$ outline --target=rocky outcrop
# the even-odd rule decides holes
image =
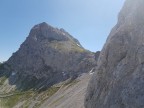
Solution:
[[[100,51],[97,51],[95,54],[95,59],[97,62],[100,54]]]
[[[9,83],[17,86],[17,89],[20,89],[24,90],[33,88],[36,89],[43,89],[48,87],[58,82],[65,80],[69,78],[75,78],[83,73],[88,72],[91,70],[94,65],[96,65],[94,53],[92,53],[89,51],[84,49],[81,45],[78,40],[73,37],[63,29],[58,29],[51,26],[44,22],[33,27],[29,35],[25,41],[20,47],[18,51],[12,55],[9,60],[4,64],[6,64],[10,67],[11,73],[10,71],[11,74],[9,78]]]
[[[92,78],[89,84],[85,101],[85,107],[88,108],[143,108],[144,106],[144,88],[143,83],[144,85],[144,11],[143,13],[144,7],[144,0],[126,0],[126,1],[119,15],[117,24],[112,30],[100,55],[98,62],[98,66],[95,73]]]

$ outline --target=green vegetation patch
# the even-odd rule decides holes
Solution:
[[[76,80],[71,80],[71,79],[67,81],[64,85],[64,86],[68,86],[66,87],[68,88],[78,83],[80,81]]]
[[[4,76],[0,78],[0,85],[3,85],[7,78],[8,77]]]
[[[84,49],[80,47],[74,43],[72,45],[72,51],[81,52],[81,53],[86,51],[84,50],[86,49]]]
[[[10,108],[14,107],[17,103],[24,101],[30,98],[32,98],[30,97],[34,94],[33,93],[29,91],[30,92],[14,92],[9,94],[5,94],[5,96],[4,94],[2,95],[3,97],[0,98],[0,104],[1,108]]]
[[[32,90],[21,92],[23,91],[17,91],[9,93],[4,94],[0,94],[0,108],[11,108],[15,106],[19,103],[21,102],[24,104],[20,106],[22,107],[20,108],[28,108],[31,104],[33,102],[35,103],[33,107],[34,108],[39,108],[39,107],[43,102],[49,98],[54,94],[61,88],[59,87],[51,86],[53,87],[51,87],[45,91],[44,91],[40,93],[37,91],[30,91]]]
[[[0,99],[0,104],[2,108],[11,108],[20,100],[21,96],[22,95],[14,95],[14,96],[3,98]]]

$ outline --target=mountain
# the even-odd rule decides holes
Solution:
[[[5,68],[7,65],[7,71],[8,69],[9,77],[8,75],[10,85],[16,85],[17,90],[30,90],[28,89],[44,90],[55,84],[70,78],[74,79],[83,73],[86,73],[90,71],[96,64],[95,58],[95,54],[83,48],[82,46],[77,39],[76,39],[63,29],[61,29],[55,28],[51,26],[44,22],[33,27],[30,32],[29,35],[20,47],[18,51],[14,53],[13,54],[5,64]]]
[[[119,14],[118,21],[116,25],[112,30],[102,50],[98,61],[98,67],[89,84],[85,100],[85,107],[88,108],[144,108],[144,85],[143,87],[144,81],[144,11],[143,13],[144,7],[144,0],[126,0],[124,6]]]
[[[2,108],[84,108],[84,98],[89,80],[91,77],[95,68],[93,68],[97,65],[97,61],[100,53],[99,51],[95,53],[89,51],[83,48],[77,39],[76,39],[63,29],[55,28],[51,26],[44,22],[37,25],[32,28],[29,35],[26,39],[22,44],[17,52],[13,53],[9,60],[3,63],[0,63],[0,104]]]

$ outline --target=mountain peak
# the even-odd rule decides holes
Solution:
[[[65,30],[63,28],[57,29],[59,28],[55,28],[45,22],[38,24],[34,26],[31,30],[29,36],[27,37],[37,41],[47,40],[52,41],[72,41],[82,47],[79,41],[72,36]]]
[[[41,22],[43,23],[40,23],[34,26],[32,29],[37,29],[40,28],[38,29],[43,28],[54,28],[45,22]]]
[[[60,41],[67,41],[69,38],[70,37],[63,32],[58,29],[51,26],[44,22],[39,24],[34,26],[30,32],[29,37],[37,38],[38,40],[49,39],[51,41],[55,40]]]

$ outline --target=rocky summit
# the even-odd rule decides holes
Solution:
[[[7,68],[7,73],[9,73],[9,81],[10,85],[16,85],[17,89],[21,90],[36,89],[43,89],[47,88],[56,83],[58,83],[65,80],[69,78],[74,79],[83,73],[89,72],[93,67],[95,65],[96,65],[94,53],[84,49],[81,45],[78,40],[73,37],[67,32],[63,29],[61,29],[55,28],[51,26],[44,22],[42,23],[37,25],[32,28],[28,36],[17,52],[13,53],[13,54],[5,64],[6,70]]]
[[[98,62],[98,66],[96,71],[89,84],[86,97],[85,100],[85,107],[88,108],[144,108],[144,54],[144,11],[143,13],[144,7],[144,0],[126,0],[124,6],[119,14],[118,21],[117,25],[113,28],[100,55]]]

